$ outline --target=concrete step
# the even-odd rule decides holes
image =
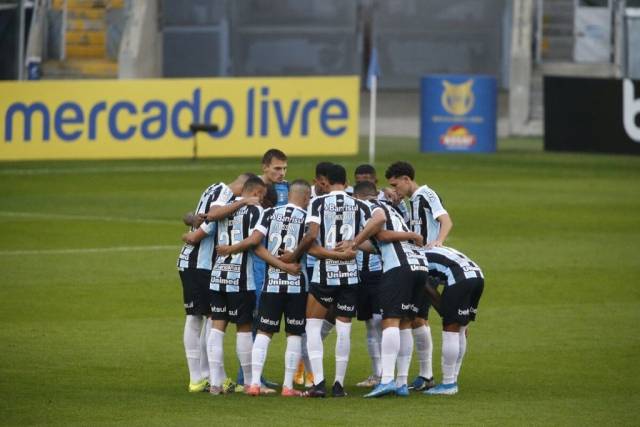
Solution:
[[[82,30],[103,31],[107,28],[104,20],[88,19],[69,19],[67,22],[67,30]]]
[[[92,9],[94,8],[113,9],[124,8],[124,0],[67,0],[67,10],[76,9]],[[64,5],[64,0],[52,0],[52,8],[58,10],[63,9]]]
[[[103,45],[90,45],[86,46],[82,45],[66,45],[65,50],[66,57],[70,59],[75,58],[104,58],[106,55],[106,47],[103,43]]]
[[[118,67],[116,62],[103,59],[89,59],[87,60],[68,60],[63,62],[57,61],[48,61],[44,63],[43,70],[43,79],[75,79],[82,78],[86,79],[91,78],[117,78]]]
[[[72,30],[66,32],[66,41],[67,45],[73,44],[78,45],[104,45],[106,42],[106,36],[104,32],[100,31],[88,31]]]

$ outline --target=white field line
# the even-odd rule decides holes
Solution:
[[[183,225],[180,219],[176,219],[175,221],[158,219],[142,218],[113,217],[105,216],[76,215],[72,214],[55,214],[28,212],[22,212],[0,211],[0,217],[27,218],[50,220],[66,220],[89,221],[119,222],[132,223]]]
[[[0,250],[0,256],[12,256],[35,255],[55,255],[78,254],[88,254],[110,252],[150,251],[159,251],[168,250],[179,251],[180,246],[177,244],[175,245],[136,246],[123,246],[115,247],[93,248],[80,248],[58,249],[25,250]]]

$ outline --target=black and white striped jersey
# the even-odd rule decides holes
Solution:
[[[261,220],[255,229],[266,237],[266,247],[274,256],[278,256],[280,251],[293,252],[299,245],[304,235],[305,229],[305,222],[307,214],[305,210],[290,203],[285,205],[265,210]],[[272,266],[268,266],[266,277],[262,291],[270,293],[300,293],[306,291],[307,281],[305,268],[300,275],[294,276]],[[306,261],[303,257],[301,262],[304,266]]]
[[[410,209],[409,214],[410,218],[409,225],[413,231],[423,236],[425,245],[437,239],[440,229],[440,224],[437,220],[438,217],[447,213],[443,206],[440,198],[437,193],[427,186],[423,185],[416,190],[410,199]]]
[[[256,283],[260,283],[254,275],[253,265],[255,256],[251,250],[226,256],[217,256],[212,271],[210,289],[216,291],[229,292],[252,291],[256,290]],[[230,245],[238,243],[248,237],[259,222],[262,212],[261,206],[247,205],[240,208],[227,218],[217,221],[216,245]]]
[[[376,240],[375,245],[379,250],[382,259],[383,273],[400,266],[407,266],[413,271],[428,271],[428,266],[426,252],[425,248],[417,246],[408,241],[382,242]],[[410,232],[402,217],[393,209],[383,204],[379,206],[385,211],[386,219],[383,229],[391,231]]]
[[[366,204],[348,195],[343,191],[333,191],[326,195],[320,196],[311,201],[308,209],[306,223],[318,223],[320,228],[317,240],[318,244],[328,249],[334,249],[339,242],[352,240],[362,228],[371,215],[371,210]],[[355,285],[359,283],[359,278],[356,260],[344,261],[322,259],[315,262],[311,282],[328,286]]]
[[[436,277],[445,283],[446,286],[450,286],[467,279],[484,278],[483,274],[479,266],[465,255],[455,249],[442,246],[444,247],[436,247],[427,250],[427,255],[429,263],[429,275]]]
[[[178,258],[177,265],[178,269],[193,268],[211,270],[214,259],[214,235],[212,231],[208,236],[203,239],[196,245],[184,244]],[[208,187],[202,194],[195,210],[195,214],[207,214],[213,205],[224,205],[233,198],[233,193],[231,189],[223,183],[217,183]],[[190,231],[194,231],[195,227],[191,227]]]
[[[382,271],[382,261],[380,255],[378,254],[369,253],[364,251],[358,251],[357,254],[356,259],[358,266],[358,270],[361,272],[378,272]],[[380,202],[376,201],[362,201],[368,205],[370,210],[372,211],[379,206]]]

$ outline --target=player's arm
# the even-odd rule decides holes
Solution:
[[[386,221],[386,215],[381,208],[375,208],[371,214],[371,218],[367,222],[365,226],[359,234],[354,238],[353,243],[353,247],[357,248],[358,247],[372,236],[377,234],[381,230],[384,225]]]
[[[311,246],[308,252],[311,255],[319,259],[347,260],[351,260],[355,258],[356,254],[355,250],[351,248],[347,248],[341,251],[327,249],[315,243],[313,246]]]
[[[264,236],[260,231],[254,230],[252,234],[248,237],[241,241],[232,245],[221,245],[217,246],[216,251],[218,255],[226,256],[237,253],[244,252],[248,250],[252,249],[260,244]]]
[[[203,228],[199,228],[196,230],[188,233],[184,233],[182,236],[182,240],[186,243],[193,245],[197,244],[198,243],[204,238],[208,235],[204,230]]]
[[[371,242],[372,241],[365,241],[365,242],[360,245],[359,245],[358,249],[364,252],[371,253],[376,253],[378,252],[375,247]]]
[[[319,224],[313,222],[308,223],[308,228],[305,234],[296,248],[293,252],[287,252],[281,255],[280,258],[281,261],[289,263],[299,261],[302,256],[305,252],[308,252],[312,245],[316,241],[319,231]]]
[[[206,215],[202,214],[196,214],[193,212],[187,212],[183,217],[183,221],[185,225],[190,226],[196,228],[198,228],[206,218]]]
[[[255,205],[259,204],[260,200],[258,197],[248,197],[223,205],[212,204],[206,218],[209,221],[213,221],[222,219],[227,217],[233,214],[239,209],[244,206],[249,205]]]
[[[417,246],[422,246],[424,242],[423,237],[419,234],[414,232],[410,232],[387,230],[380,230],[374,237],[379,241],[384,242],[409,241],[413,241]]]
[[[295,276],[300,274],[301,268],[300,264],[292,263],[286,263],[274,256],[262,245],[257,245],[253,252],[271,266],[279,269],[286,272],[291,275]]]
[[[440,230],[437,238],[428,245],[428,248],[436,247],[438,246],[442,246],[453,226],[452,221],[448,213],[444,213],[435,219],[440,223]]]

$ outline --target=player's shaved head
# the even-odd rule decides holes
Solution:
[[[297,179],[290,183],[289,192],[289,202],[305,209],[310,199],[311,189],[310,184],[306,181],[302,179]]]
[[[369,181],[361,181],[354,186],[354,194],[358,199],[362,199],[366,200],[368,199],[377,197],[378,192],[375,184]]]

